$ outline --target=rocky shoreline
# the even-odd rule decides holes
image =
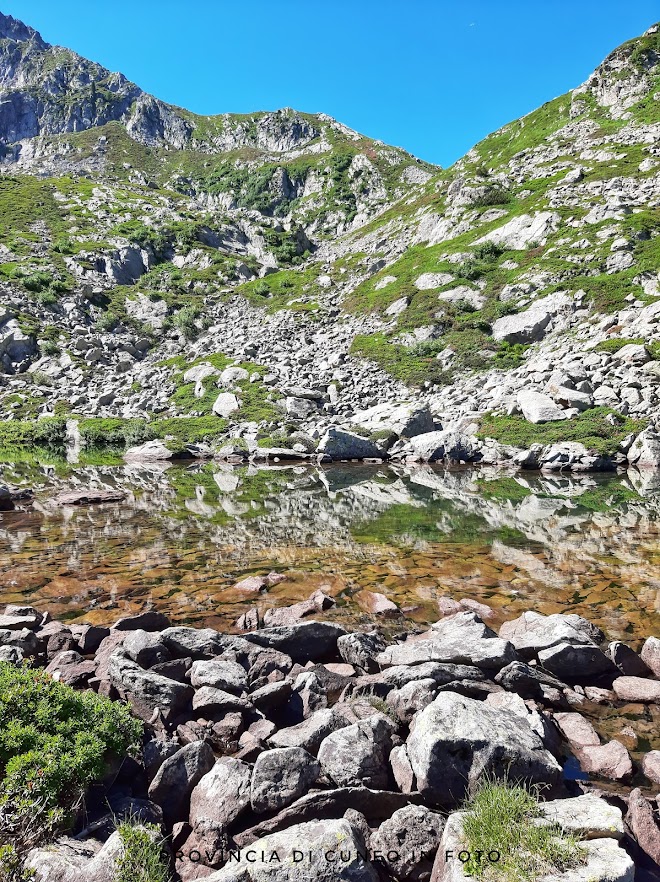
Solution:
[[[308,619],[325,613],[323,602],[279,609],[279,624],[237,634],[172,625],[162,613],[147,612],[118,620],[112,628],[59,622],[30,607],[8,606],[0,619],[0,660],[16,664],[27,658],[64,684],[126,702],[146,726],[141,758],[125,758],[101,791],[93,793],[70,835],[30,853],[27,862],[37,881],[88,882],[110,879],[119,847],[114,821],[126,815],[161,826],[178,879],[246,882],[263,879],[446,882],[465,880],[461,805],[468,793],[488,776],[541,785],[541,815],[585,841],[585,865],[551,877],[555,880],[655,880],[660,856],[659,800],[660,750],[655,749],[660,713],[660,639],[649,636],[639,654],[621,642],[609,642],[599,629],[578,615],[526,613],[494,630],[486,624],[492,612],[482,604],[473,609],[447,604],[446,615],[423,632],[394,633],[392,627],[350,632],[330,620]],[[592,722],[604,708],[621,714],[620,732],[603,744]]]

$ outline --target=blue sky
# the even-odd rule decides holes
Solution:
[[[290,106],[308,112],[325,112],[365,134],[402,147],[426,160],[448,166],[488,133],[582,82],[609,51],[660,19],[660,0],[400,0],[197,0],[185,4],[172,0],[1,0],[1,10],[37,28],[48,42],[64,45],[128,77],[159,98],[201,113],[246,112]]]

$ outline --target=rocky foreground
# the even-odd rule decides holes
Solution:
[[[490,608],[464,609],[447,604],[447,615],[424,631],[387,641],[379,630],[350,633],[331,621],[307,620],[310,613],[324,610],[321,597],[280,611],[279,625],[236,634],[171,625],[161,613],[147,612],[117,621],[112,628],[58,622],[30,607],[8,606],[0,619],[0,658],[15,664],[29,657],[62,682],[127,702],[146,727],[141,759],[126,758],[104,790],[90,795],[86,815],[71,836],[31,853],[27,861],[39,882],[94,882],[111,878],[119,846],[114,819],[130,815],[162,825],[179,879],[241,882],[275,880],[458,882],[465,879],[461,806],[467,794],[488,775],[541,785],[542,816],[584,840],[584,864],[551,878],[554,882],[648,880],[658,879],[660,750],[651,750],[660,717],[660,639],[649,636],[639,654],[621,642],[606,643],[604,633],[580,616],[528,612],[500,627],[499,636],[485,623]],[[620,708],[620,733],[604,744],[590,721],[602,708]],[[482,859],[506,863],[506,854]]]

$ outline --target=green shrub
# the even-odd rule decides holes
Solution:
[[[6,448],[39,446],[51,448],[60,448],[65,445],[66,431],[66,419],[59,417],[50,417],[32,421],[0,421],[0,447]]]
[[[35,878],[35,871],[24,868],[21,858],[14,847],[11,845],[0,846],[0,882],[29,882]]]
[[[196,322],[200,315],[200,311],[199,307],[193,305],[189,305],[181,308],[174,316],[172,320],[173,325],[182,332],[186,340],[193,340],[198,336],[199,332]]]
[[[625,346],[631,344],[642,345],[646,342],[644,338],[635,338],[631,339],[623,338],[612,338],[601,341],[595,348],[596,351],[602,351],[610,353],[616,353]]]
[[[533,882],[541,876],[563,872],[584,863],[586,852],[576,837],[565,833],[557,824],[539,824],[538,820],[542,815],[536,790],[531,791],[520,785],[505,781],[485,780],[467,803],[463,822],[466,850],[473,856],[463,865],[466,875],[487,882]],[[493,863],[473,857],[477,852],[485,855],[498,851],[502,860]]]
[[[26,289],[32,292],[41,292],[49,286],[51,281],[51,276],[47,273],[42,271],[38,271],[24,278],[23,283]]]
[[[497,243],[488,240],[476,246],[473,251],[474,257],[478,260],[496,260],[505,250]]]
[[[131,817],[123,822],[117,827],[123,846],[123,850],[116,863],[114,882],[170,882],[171,878],[163,847],[164,842],[156,825],[140,823]]]
[[[143,725],[132,717],[127,706],[90,692],[79,692],[26,665],[19,667],[0,661],[0,845],[13,845],[19,853],[35,844],[46,841],[59,829],[66,829],[71,823],[89,785],[101,779],[113,757],[122,757],[138,749]]]

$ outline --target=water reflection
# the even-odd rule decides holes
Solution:
[[[660,607],[660,488],[653,473],[611,477],[585,476],[505,476],[495,471],[446,471],[427,466],[409,469],[374,466],[328,466],[234,467],[211,463],[192,465],[71,465],[57,462],[3,464],[3,482],[35,489],[35,502],[21,511],[0,514],[0,602],[29,602],[50,610],[54,617],[108,622],[127,612],[155,605],[176,620],[229,627],[251,604],[266,608],[303,599],[321,585],[339,601],[334,617],[355,621],[363,615],[354,599],[363,588],[388,594],[413,620],[436,620],[438,598],[445,595],[483,600],[508,618],[525,609],[583,612],[614,636],[624,636],[632,643],[657,630]],[[52,497],[61,490],[93,487],[126,491],[125,501],[87,508],[57,507]],[[248,595],[232,587],[245,576],[275,569],[288,577],[265,595]]]

